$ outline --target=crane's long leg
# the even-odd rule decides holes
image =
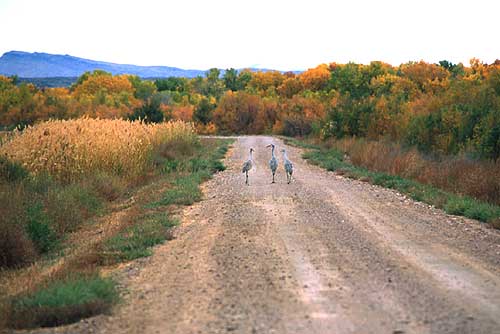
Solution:
[[[246,183],[245,181],[246,185],[249,185],[248,180],[248,172],[245,172],[246,176]]]
[[[272,183],[275,183],[275,174],[273,171],[272,176],[273,176]]]

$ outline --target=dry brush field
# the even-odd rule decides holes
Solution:
[[[80,179],[84,176],[98,172],[105,172],[132,177],[142,175],[151,164],[152,153],[164,143],[174,141],[185,141],[192,144],[197,140],[193,128],[190,124],[179,121],[156,124],[146,124],[139,121],[109,120],[83,118],[75,120],[52,120],[24,130],[15,132],[7,142],[0,147],[0,154],[6,156],[10,160],[21,163],[23,167],[35,174],[47,173],[61,180],[68,182]]]

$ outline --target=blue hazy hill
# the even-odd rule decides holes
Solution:
[[[0,75],[16,75],[20,77],[29,78],[66,77],[77,77],[87,71],[91,71],[99,69],[114,74],[130,74],[149,78],[174,76],[192,78],[200,75],[204,75],[205,71],[201,70],[189,70],[165,66],[141,66],[126,64],[120,64],[97,61],[66,55],[57,55],[37,52],[33,53],[18,51],[5,52],[0,59]]]

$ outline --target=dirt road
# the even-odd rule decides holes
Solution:
[[[350,180],[307,164],[301,157],[300,149],[286,147],[295,168],[294,181],[287,185],[280,154],[277,183],[272,185],[268,162],[271,150],[264,147],[272,142],[282,149],[283,143],[274,137],[239,137],[226,160],[227,170],[204,185],[206,199],[183,211],[183,224],[175,231],[176,239],[156,248],[154,256],[131,264],[122,270],[122,282],[129,292],[111,316],[101,316],[61,329],[56,332],[141,333],[487,333],[500,333],[500,232],[478,222],[451,216],[388,190],[357,181]],[[241,166],[252,146],[255,150],[255,166],[250,175],[250,186],[245,186]]]

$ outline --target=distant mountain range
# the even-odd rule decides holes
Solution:
[[[167,77],[171,76],[192,78],[200,75],[204,75],[205,71],[201,70],[180,69],[180,68],[164,66],[141,66],[125,64],[119,64],[97,61],[66,55],[57,55],[37,52],[33,53],[18,51],[5,52],[0,59],[0,74],[9,76],[14,75],[24,78],[70,77],[77,77],[87,71],[92,71],[98,69],[115,74],[130,74],[139,76],[143,78]]]
[[[27,78],[36,80],[36,78],[64,78],[71,78],[72,81],[87,71],[91,71],[99,69],[114,74],[129,74],[136,75],[142,78],[150,78],[169,77],[171,76],[192,78],[200,75],[203,76],[206,71],[193,69],[182,69],[174,67],[162,66],[141,66],[126,64],[119,64],[92,60],[66,55],[59,55],[35,52],[31,53],[20,51],[11,51],[3,54],[0,58],[0,75],[16,75],[21,78]],[[269,69],[251,68],[252,71],[272,71]],[[292,71],[299,74],[302,71]],[[220,73],[224,73],[223,69]]]

